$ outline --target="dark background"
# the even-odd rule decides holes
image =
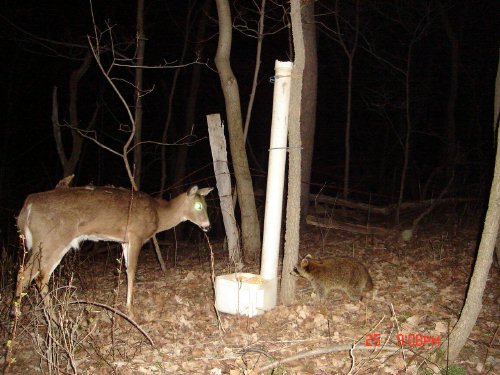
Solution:
[[[68,123],[68,83],[71,72],[79,66],[88,48],[87,36],[95,34],[88,0],[67,1],[2,1],[0,10],[2,113],[0,120],[0,182],[1,236],[4,246],[16,243],[14,219],[27,194],[53,188],[62,177],[62,169],[56,151],[51,122],[52,88],[59,87],[59,121]],[[410,79],[412,116],[411,153],[405,199],[420,199],[420,188],[439,165],[445,144],[446,109],[450,78],[450,45],[442,24],[437,1],[402,1],[396,2],[360,1],[360,27],[364,36],[375,44],[379,53],[396,65],[402,66],[410,36],[407,32],[426,9],[430,9],[427,29],[415,44]],[[459,81],[456,114],[457,137],[459,148],[455,182],[448,195],[485,199],[489,190],[496,142],[493,133],[493,101],[498,52],[498,1],[442,1],[443,6],[459,33],[460,48]],[[400,141],[404,134],[404,86],[400,75],[362,48],[361,42],[354,60],[351,181],[354,198],[362,200],[371,194],[382,202],[393,202],[398,196],[403,153]],[[332,1],[317,1],[316,8],[318,27],[318,90],[316,132],[311,191],[315,192],[325,184],[327,193],[335,195],[343,180],[347,62],[345,54],[335,39]],[[290,60],[288,17],[282,13],[290,5],[285,2],[270,3],[266,31],[277,31],[265,37],[256,100],[249,131],[250,161],[255,187],[265,188],[273,87],[269,80],[274,73],[274,60]],[[225,113],[224,101],[213,59],[217,48],[217,15],[214,1],[210,10],[206,39],[203,44],[204,63],[193,131],[199,142],[190,147],[186,178],[182,181],[169,181],[169,185],[215,185],[206,125],[206,114]],[[202,1],[146,1],[145,30],[147,38],[145,63],[150,66],[179,61],[189,6],[194,6],[193,27],[200,21]],[[97,104],[101,106],[95,130],[98,140],[119,151],[128,134],[119,127],[129,121],[122,106],[94,62],[80,83],[78,102],[80,124],[87,124]],[[96,26],[103,32],[110,24],[117,51],[131,58],[134,53],[136,1],[97,0],[92,2]],[[130,186],[122,160],[87,140],[74,179],[75,186],[85,184]],[[143,140],[160,141],[167,112],[167,100],[175,69],[145,69],[144,88],[154,89],[144,99]],[[256,41],[233,28],[232,68],[238,81],[244,118],[250,92],[255,61]],[[143,147],[142,191],[157,193],[160,183],[160,145],[148,144]],[[181,70],[174,100],[174,114],[169,142],[174,142],[183,126],[192,65]],[[234,25],[256,21],[252,1],[233,1]],[[133,82],[133,69],[116,67],[111,75]],[[353,24],[354,2],[342,2],[342,17]],[[132,86],[117,82],[125,98],[132,104]],[[387,118],[382,118],[373,105],[385,98]],[[436,179],[431,195],[437,195],[447,182],[445,177]],[[194,40],[190,40],[186,61],[195,61]],[[175,146],[169,146],[167,156],[175,157]],[[103,64],[109,66],[110,53],[103,55]],[[396,15],[401,16],[401,25],[390,19]]]

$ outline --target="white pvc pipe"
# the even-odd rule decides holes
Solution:
[[[275,61],[275,76],[271,136],[269,155],[267,187],[266,196],[263,242],[261,264],[261,276],[265,279],[272,279],[277,277],[283,199],[283,192],[287,151],[287,135],[289,104],[291,80],[292,62],[285,62]]]

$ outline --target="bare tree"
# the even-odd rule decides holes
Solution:
[[[136,117],[132,115],[132,113],[125,99],[118,88],[115,84],[110,74],[115,63],[113,59],[110,67],[106,70],[104,67],[101,60],[101,53],[100,40],[102,35],[98,34],[94,20],[95,32],[95,38],[88,37],[92,54],[95,59],[100,70],[116,94],[123,105],[130,121],[130,132],[127,139],[123,145],[122,152],[118,152],[103,144],[96,139],[85,135],[85,136],[93,141],[101,147],[122,158],[130,182],[134,191],[138,191],[138,186],[135,179],[134,171],[131,167],[128,159],[128,155],[131,150],[131,145],[136,135],[136,127],[135,123]],[[163,271],[166,272],[166,267],[155,235],[152,237],[157,257]],[[140,85],[142,94],[142,77],[141,75]],[[81,131],[79,135],[84,135]]]
[[[113,80],[110,74],[114,65],[114,60],[111,64],[111,67],[106,69],[103,65],[101,58],[102,49],[101,48],[101,36],[96,33],[95,38],[88,37],[92,54],[101,72],[116,94],[123,105],[130,123],[130,130],[128,138],[123,144],[121,152],[112,149],[99,141],[94,137],[88,135],[80,131],[79,134],[91,140],[104,149],[118,156],[122,159],[130,182],[134,190],[138,190],[135,182],[133,170],[129,162],[128,157],[135,134],[135,124],[134,117],[127,102]]]
[[[357,51],[360,32],[359,0],[355,0],[354,11],[353,9],[354,24],[351,23],[349,16],[343,15],[349,13],[349,8],[345,9],[341,9],[342,4],[350,5],[350,2],[340,2],[336,0],[332,9],[325,3],[321,4],[323,8],[321,12],[324,21],[319,21],[320,26],[324,34],[339,44],[347,57],[347,76],[346,80],[347,86],[345,134],[344,139],[344,161],[343,196],[345,200],[348,197],[350,180],[351,148],[352,108],[354,58]],[[333,22],[329,19],[332,14]],[[335,25],[330,26],[331,22]]]
[[[72,144],[69,157],[67,157],[64,146],[61,131],[61,126],[59,121],[57,91],[57,87],[54,87],[52,101],[52,116],[53,132],[56,143],[57,151],[63,170],[63,178],[74,174],[78,162],[79,162],[82,150],[83,138],[79,133],[77,129],[80,127],[78,113],[78,86],[80,81],[84,74],[88,71],[92,58],[91,54],[87,53],[78,69],[74,70],[71,75],[69,83],[69,103],[68,107],[69,113],[69,126],[71,134]],[[97,114],[99,108],[96,108],[92,119],[86,129],[93,127]]]
[[[355,0],[354,11],[353,9],[354,25],[349,18],[352,18],[341,13],[348,13],[348,9],[341,9],[341,4],[347,3],[336,0],[333,8],[329,8],[326,4],[322,4],[323,8],[322,13],[323,17],[329,17],[332,13],[334,26],[329,26],[331,20],[320,21],[320,25],[324,34],[339,44],[347,57],[347,76],[346,80],[347,86],[345,134],[344,141],[344,164],[343,193],[344,200],[348,197],[350,180],[351,150],[352,107],[353,83],[354,58],[357,51],[360,32],[359,0]]]
[[[255,62],[252,83],[250,90],[248,102],[246,110],[243,133],[247,148],[248,155],[252,160],[255,166],[262,170],[261,165],[253,150],[252,143],[248,140],[248,135],[251,123],[256,123],[255,125],[262,121],[258,115],[253,122],[252,121],[252,115],[258,88],[262,78],[259,78],[261,67],[262,50],[264,45],[264,39],[281,31],[285,28],[289,28],[288,15],[289,11],[287,5],[282,2],[260,0],[260,3],[256,1],[250,2],[242,2],[236,1],[233,3],[235,12],[233,24],[233,28],[249,38],[256,39],[255,54]],[[237,201],[236,193],[233,201]]]
[[[496,238],[498,234],[500,219],[500,133],[497,133],[497,147],[494,174],[490,194],[489,203],[480,244],[472,276],[470,282],[465,302],[458,321],[451,333],[449,337],[448,356],[447,360],[449,364],[455,361],[474,327],[482,307],[482,299],[488,276],[491,267]],[[499,117],[498,109],[500,105],[500,57],[497,72],[495,96],[495,125]]]
[[[304,51],[305,59],[303,75],[300,122],[300,129],[302,149],[301,158],[301,205],[300,209],[301,213],[301,222],[305,224],[305,218],[308,212],[312,162],[314,147],[314,142],[316,123],[317,87],[318,72],[316,28],[315,15],[315,1],[307,0],[302,2],[302,29],[304,41]]]
[[[261,248],[261,242],[260,229],[255,202],[252,179],[250,173],[244,142],[240,100],[238,85],[236,78],[233,73],[229,60],[232,40],[232,24],[229,4],[228,0],[216,0],[219,23],[219,41],[215,61],[218,71],[225,99],[231,154],[236,181],[241,217],[241,225],[244,254],[247,260],[254,260],[258,258]]]
[[[413,69],[414,50],[417,44],[426,33],[433,20],[433,9],[426,5],[408,9],[396,4],[389,8],[374,1],[372,9],[391,22],[401,31],[398,36],[404,39],[404,50],[398,51],[399,55],[378,52],[374,42],[368,40],[365,36],[361,35],[364,40],[364,49],[382,63],[396,73],[399,80],[402,84],[404,88],[404,120],[405,126],[403,134],[400,138],[400,142],[403,150],[403,161],[401,171],[398,202],[398,206],[395,215],[395,222],[399,224],[400,208],[404,196],[410,156],[411,137],[413,130],[413,89],[414,83],[412,80],[414,74]]]
[[[178,66],[175,70],[169,92],[167,106],[167,114],[162,135],[162,143],[166,143],[169,132],[174,109],[174,98],[177,87],[178,78],[181,72],[182,66]],[[182,50],[180,57],[180,63],[183,64],[185,59],[188,47],[190,35],[192,19],[192,13],[194,9],[194,6],[190,6],[186,16],[185,31]],[[165,189],[167,181],[167,162],[166,147],[161,147],[161,183],[158,195],[161,196]],[[194,69],[199,68],[199,66],[195,64]],[[171,173],[175,172],[173,167]],[[176,183],[177,179],[174,179],[174,183]],[[179,176],[183,177],[184,173]],[[178,166],[176,165],[175,171]],[[180,189],[178,189],[180,194]]]
[[[261,58],[264,39],[268,36],[277,33],[287,26],[282,20],[283,16],[286,12],[285,7],[281,6],[275,2],[271,2],[271,7],[267,7],[267,0],[261,0],[260,5],[256,2],[241,8],[241,4],[235,3],[236,11],[235,19],[233,27],[244,35],[257,40],[255,56],[255,63],[251,89],[244,124],[244,138],[246,141],[252,116],[252,112],[257,90],[259,79],[259,75],[261,64]],[[266,18],[271,20],[272,22],[266,29],[265,25]],[[250,16],[254,14],[256,15],[255,20]]]
[[[193,133],[198,95],[201,79],[202,65],[198,64],[194,64],[192,68],[187,100],[186,105],[184,129],[181,135],[184,140]],[[206,32],[206,28],[209,15],[212,4],[212,0],[204,0],[200,13],[196,21],[197,28],[195,34],[195,40],[194,51],[198,59],[203,58],[203,51]],[[178,145],[175,160],[176,160],[173,181],[174,184],[178,184],[185,177],[186,171],[186,163],[188,152],[188,146],[184,145]]]
[[[301,156],[301,141],[300,128],[303,75],[305,60],[305,56],[304,37],[302,27],[302,23],[301,0],[291,0],[291,14],[293,38],[294,52],[295,59],[292,74],[292,80],[290,98],[289,129],[289,160],[288,183],[288,191],[286,213],[286,227],[284,253],[281,281],[280,297],[283,304],[289,304],[293,302],[295,297],[295,278],[290,274],[298,259],[300,234],[300,220]]]
[[[344,35],[345,34],[340,25],[340,14],[339,1],[336,0],[335,5],[335,10],[334,14],[336,27],[338,35],[338,41],[346,55],[348,61],[347,84],[346,120],[344,145],[345,143],[344,175],[343,195],[344,199],[347,199],[349,191],[350,167],[350,140],[352,120],[352,93],[353,69],[354,67],[353,62],[357,49],[359,37],[359,0],[356,0],[355,7],[355,22],[353,28],[354,35],[352,39],[351,46],[348,45],[349,42]]]
[[[135,91],[134,96],[135,102],[134,121],[135,125],[134,148],[134,177],[137,189],[140,189],[142,162],[142,149],[141,142],[142,138],[143,110],[142,104],[143,88],[143,70],[145,51],[145,46],[146,38],[144,32],[144,0],[137,0],[136,36],[135,77]]]
[[[252,111],[256,93],[259,73],[261,64],[261,55],[264,36],[264,26],[266,7],[266,0],[261,0],[260,8],[255,2],[254,5],[256,6],[258,14],[259,14],[257,30],[250,30],[245,22],[245,27],[235,26],[235,28],[240,30],[246,35],[255,36],[257,39],[254,70],[252,85],[245,119],[243,135],[245,141],[246,141],[251,118]]]
[[[448,171],[447,175],[451,176],[455,167],[457,150],[456,123],[455,114],[457,102],[458,88],[458,80],[460,57],[460,39],[464,23],[462,15],[458,16],[458,25],[454,27],[448,14],[449,9],[445,9],[443,4],[439,1],[442,23],[450,44],[451,59],[450,80],[450,87],[448,96],[446,112],[447,112],[447,118],[444,137],[446,141],[442,151],[442,159],[443,167]]]

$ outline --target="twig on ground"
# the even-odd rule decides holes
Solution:
[[[153,341],[149,335],[144,331],[140,325],[131,318],[119,310],[107,305],[95,302],[83,300],[76,300],[78,301],[73,301],[69,303],[72,304],[88,304],[104,308],[109,310],[118,315],[130,323],[140,331],[147,339],[150,342],[151,346],[155,346],[155,345]]]
[[[225,332],[225,330],[222,323],[219,312],[217,309],[216,304],[215,281],[214,259],[214,256],[212,247],[210,243],[208,235],[204,233],[210,250],[211,268],[211,278],[214,295],[214,310],[215,310],[218,322],[219,330],[223,332]]]

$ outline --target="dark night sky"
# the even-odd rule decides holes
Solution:
[[[3,94],[0,139],[2,158],[0,166],[0,187],[1,227],[4,238],[13,230],[13,219],[27,194],[52,188],[62,176],[51,128],[51,94],[53,86],[59,86],[59,114],[61,123],[68,120],[68,82],[71,71],[78,67],[86,51],[87,35],[94,35],[89,0],[66,1],[1,1],[0,20],[3,57],[1,61]],[[492,112],[495,78],[498,55],[498,1],[446,1],[452,25],[463,27],[460,38],[459,87],[456,112],[462,186],[476,186],[474,191],[456,191],[457,195],[484,191],[489,181],[493,159]],[[366,192],[376,192],[383,163],[386,169],[381,177],[390,187],[380,192],[389,198],[398,190],[393,181],[400,171],[402,152],[397,138],[402,135],[404,91],[400,76],[360,48],[354,64],[352,151],[353,188]],[[434,1],[429,1],[432,11],[427,31],[415,45],[411,86],[416,99],[412,102],[414,127],[409,182],[422,183],[437,166],[446,114],[450,74],[450,46]],[[316,4],[322,11],[318,33],[319,78],[316,141],[312,182],[319,184],[328,183],[333,187],[342,185],[346,88],[346,56],[326,28],[334,28],[333,16],[325,11],[333,2],[321,1]],[[256,186],[264,186],[273,89],[269,81],[276,59],[287,60],[289,56],[288,29],[284,29],[265,38],[257,97],[251,123],[250,140],[256,160],[250,158]],[[145,31],[147,36],[146,65],[154,65],[180,59],[188,3],[194,3],[199,11],[202,1],[146,1]],[[126,134],[118,130],[119,124],[128,121],[125,112],[94,63],[81,82],[78,101],[80,122],[84,124],[90,120],[97,102],[101,107],[96,125],[98,138],[118,150]],[[389,19],[395,7],[386,5],[393,2],[362,2],[360,25],[366,38],[374,41],[379,52],[397,64],[408,43],[408,33]],[[224,112],[224,101],[213,61],[217,40],[217,15],[213,3],[208,24],[204,52],[208,64],[203,67],[194,132],[199,139],[207,135],[205,117],[208,113]],[[172,81],[174,69],[157,69],[145,71],[145,87],[155,88],[144,100],[144,140],[159,140],[165,122],[167,97]],[[76,184],[109,184],[129,186],[121,160],[86,141],[83,157],[77,171]],[[134,54],[134,44],[123,50],[123,43],[135,40],[135,1],[93,0],[95,21],[102,31],[108,21],[113,27],[113,34],[119,50],[128,57]],[[243,111],[247,105],[255,59],[255,40],[233,31],[232,66],[239,83]],[[195,172],[186,182],[198,181],[202,184],[213,184],[210,152],[207,139],[190,148],[188,173]],[[160,167],[158,146],[144,146],[143,190],[153,193],[159,189]],[[180,72],[175,101],[172,128],[177,132],[183,125],[191,71],[190,66]],[[422,1],[397,2],[407,16],[404,26],[411,29],[411,23],[418,18]],[[390,122],[374,110],[373,104],[383,96],[388,100],[387,111]],[[272,13],[274,20],[267,20],[266,27],[277,29],[282,19],[278,7]],[[133,82],[133,71],[118,67],[113,73]],[[343,9],[344,18],[353,14],[348,1]],[[125,98],[131,99],[130,86],[121,85]],[[191,43],[186,60],[193,60],[194,54]],[[235,1],[239,9],[251,1]],[[251,12],[243,11],[241,16],[256,18]],[[195,13],[194,29],[199,21],[199,12]],[[109,63],[109,54],[102,59]]]

